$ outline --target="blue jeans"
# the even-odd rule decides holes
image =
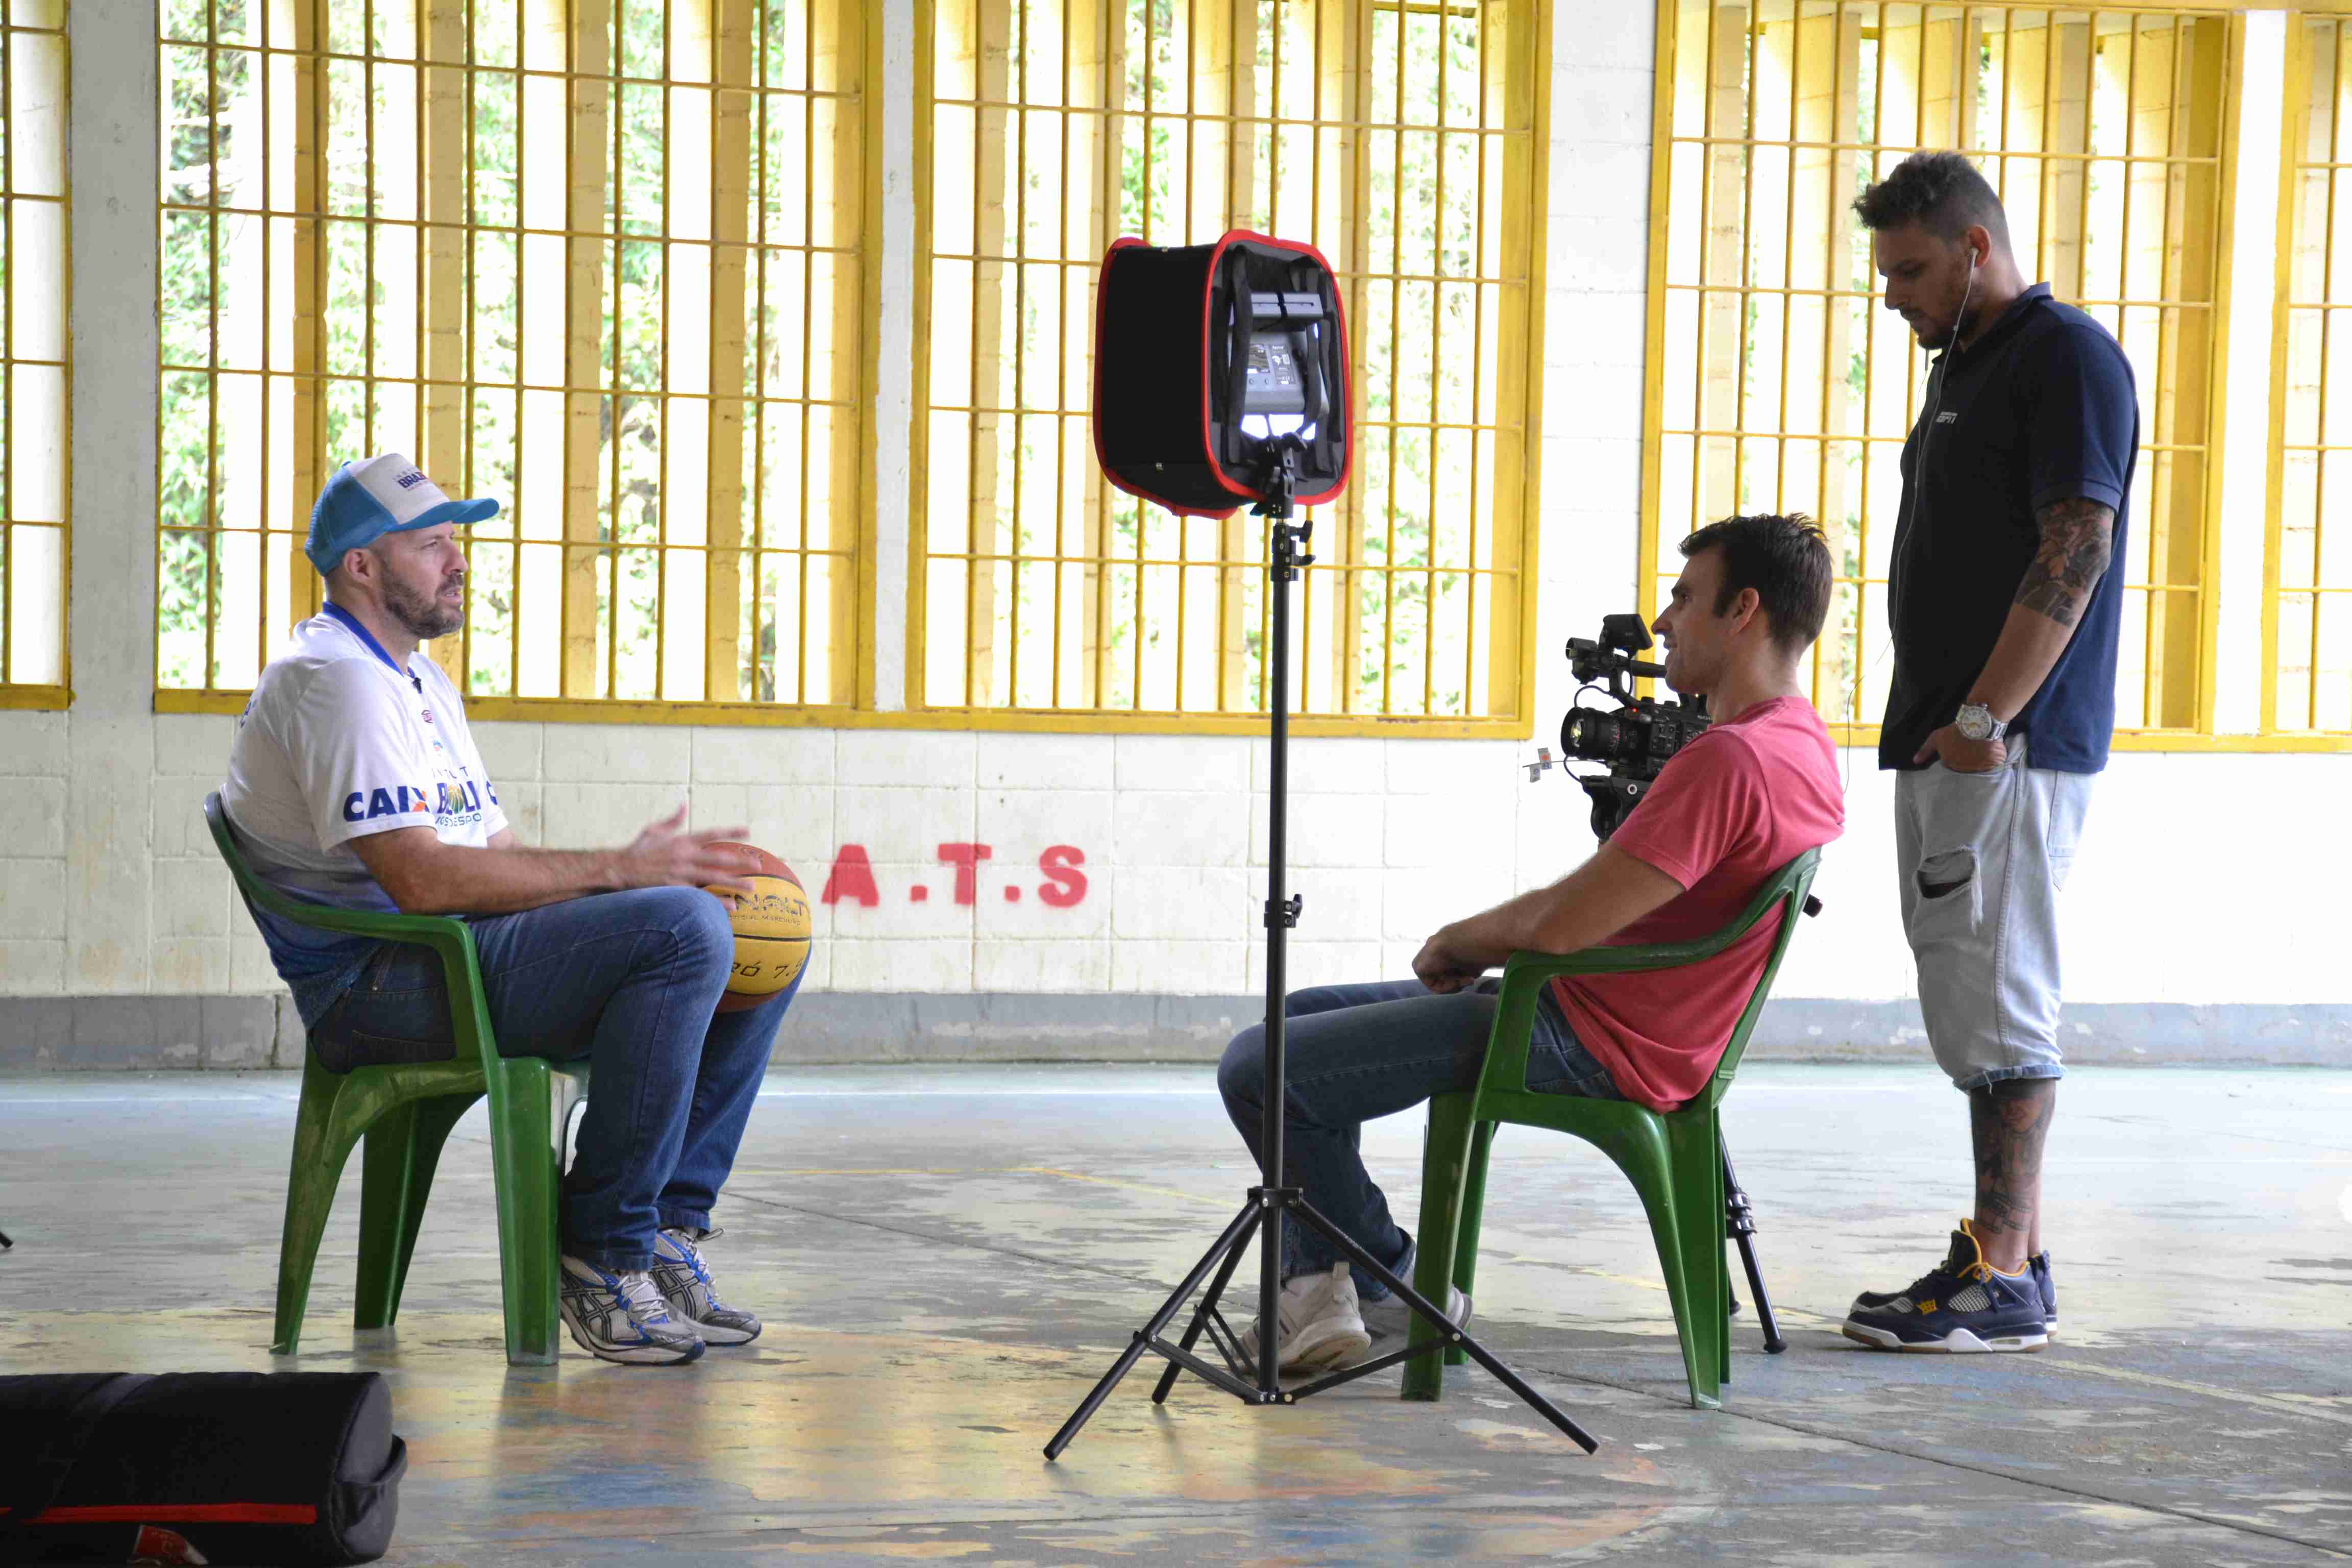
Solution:
[[[718,1192],[730,1171],[779,1026],[799,982],[750,1010],[714,1014],[730,977],[734,940],[726,906],[697,888],[655,888],[585,897],[513,914],[469,918],[500,1054],[590,1060],[593,1080],[563,1188],[562,1243],[565,1253],[614,1271],[648,1269],[658,1228],[708,1226]],[[385,943],[310,1032],[311,1047],[331,1071],[385,1062],[451,1059],[455,1037],[441,963],[426,948]]]
[[[1285,1184],[1298,1186],[1308,1203],[1372,1256],[1394,1268],[1411,1244],[1360,1161],[1361,1122],[1408,1109],[1440,1093],[1474,1088],[1485,1063],[1500,982],[1490,978],[1469,991],[1439,995],[1414,980],[1321,987],[1293,993],[1286,1005]],[[1622,1100],[1607,1072],[1578,1042],[1546,987],[1537,1010],[1528,1073],[1534,1091]],[[1262,1023],[1237,1034],[1222,1058],[1218,1082],[1229,1115],[1262,1164],[1264,1031]],[[1297,1222],[1285,1221],[1283,1277],[1328,1270],[1339,1256],[1326,1237]],[[1360,1268],[1352,1272],[1364,1300],[1382,1300],[1389,1290]]]

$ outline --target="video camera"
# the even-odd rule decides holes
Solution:
[[[1560,730],[1563,760],[1604,763],[1605,772],[1573,774],[1591,800],[1591,822],[1596,837],[1604,842],[1641,800],[1667,761],[1711,724],[1701,696],[1683,703],[1633,696],[1629,681],[1633,678],[1664,679],[1664,667],[1632,657],[1652,647],[1650,633],[1639,614],[1604,616],[1598,638],[1570,638],[1566,650],[1573,673],[1582,684]],[[1602,691],[1617,704],[1612,710],[1584,706],[1581,698],[1592,691]],[[1548,752],[1539,752],[1539,763],[1528,765],[1531,780],[1553,763]]]

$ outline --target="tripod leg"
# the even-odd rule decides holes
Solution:
[[[1257,1214],[1253,1210],[1249,1223],[1234,1240],[1201,1301],[1187,1330],[1179,1343],[1181,1349],[1192,1352],[1246,1249],[1256,1228]],[[1153,1392],[1153,1403],[1162,1403],[1171,1391],[1181,1368],[1171,1361]]]
[[[1454,1342],[1528,1405],[1589,1453],[1597,1450],[1597,1441],[1459,1327],[1445,1317],[1443,1311],[1299,1197],[1288,1203],[1296,1215],[1323,1234],[1350,1263],[1370,1272],[1398,1294],[1412,1311],[1444,1338]]]
[[[1750,1201],[1736,1178],[1726,1146],[1718,1131],[1718,1149],[1721,1155],[1727,1213],[1726,1225],[1727,1236],[1737,1244],[1758,1312],[1759,1323],[1768,1353],[1780,1354],[1787,1348],[1787,1342],[1781,1334],[1761,1275],[1753,1242],[1755,1229]]]
[[[1161,1335],[1184,1303],[1215,1267],[1237,1254],[1239,1238],[1255,1227],[1262,1211],[1254,1196],[1175,1289],[1064,1424],[1043,1450],[1049,1460],[1056,1458],[1151,1343]]]

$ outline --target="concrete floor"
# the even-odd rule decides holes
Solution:
[[[290,1075],[48,1077],[0,1079],[0,1371],[374,1368],[387,1373],[412,1455],[394,1565],[795,1563],[919,1559],[1046,1563],[1603,1559],[1838,1564],[1983,1554],[2004,1563],[2304,1563],[2352,1556],[2352,1072],[2087,1069],[2067,1082],[2048,1172],[2063,1337],[2043,1355],[1954,1358],[1867,1353],[1834,1333],[1854,1289],[1901,1286],[1939,1257],[1966,1184],[1964,1106],[1925,1063],[1915,1068],[1753,1066],[1728,1106],[1729,1140],[1758,1204],[1765,1265],[1793,1345],[1773,1359],[1743,1325],[1722,1413],[1690,1411],[1654,1259],[1631,1190],[1586,1146],[1510,1129],[1498,1146],[1477,1307],[1490,1344],[1603,1440],[1587,1458],[1473,1367],[1453,1371],[1444,1405],[1402,1404],[1391,1371],[1292,1409],[1248,1410],[1192,1383],[1155,1410],[1149,1365],[1130,1377],[1057,1465],[1039,1447],[1233,1210],[1252,1173],[1200,1068],[780,1072],[757,1110],[711,1252],[729,1296],[767,1316],[762,1341],[683,1369],[615,1368],[569,1349],[559,1367],[509,1371],[501,1360],[487,1141],[477,1111],[445,1163],[397,1331],[351,1331],[355,1169],[323,1255],[301,1357],[276,1364],[265,1349],[296,1081]],[[1421,1128],[1417,1112],[1368,1129],[1367,1157],[1410,1222]]]

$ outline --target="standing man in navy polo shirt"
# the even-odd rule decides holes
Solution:
[[[1860,1295],[1844,1327],[1846,1336],[1890,1351],[2029,1351],[2042,1348],[2055,1321],[2055,1297],[2040,1229],[2041,1164],[2060,1076],[2057,906],[2112,731],[2122,582],[2108,565],[2123,548],[2139,428],[2131,365],[2106,330],[2020,273],[1998,195],[1959,153],[1915,153],[1854,202],[1885,281],[1885,302],[1935,356],[1921,416],[1907,438],[1887,596],[1895,661],[1879,764],[1896,771],[1896,840],[1902,909],[1936,1059],[1969,1100],[1976,1172],[1974,1215],[1961,1221],[1946,1260],[1904,1291]]]

